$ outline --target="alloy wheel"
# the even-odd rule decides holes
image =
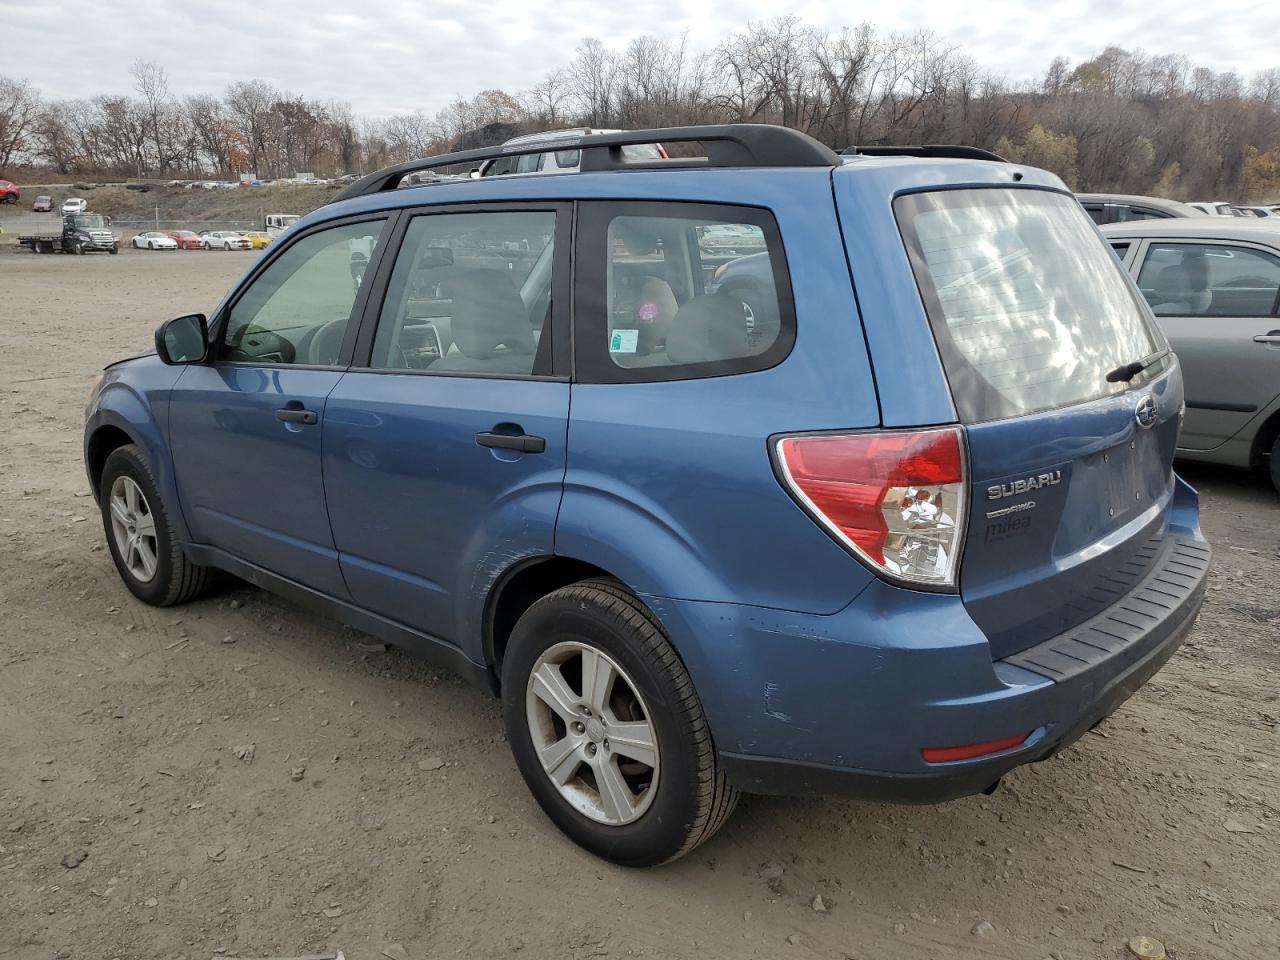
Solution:
[[[530,672],[526,695],[527,728],[544,771],[566,802],[590,820],[617,827],[634,821],[645,813],[655,796],[660,770],[659,746],[652,716],[632,680],[617,662],[598,649],[575,640],[557,643],[541,654]]]
[[[112,484],[109,500],[112,531],[122,564],[138,582],[147,583],[155,577],[157,568],[157,540],[154,517],[141,489],[133,479],[126,475],[120,475]]]

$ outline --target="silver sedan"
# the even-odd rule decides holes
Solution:
[[[1187,411],[1179,442],[1179,455],[1185,459],[1253,468],[1265,472],[1280,490],[1280,230],[1266,221],[1248,218],[1206,218],[1138,221],[1105,225],[1102,232],[1138,285],[1180,361],[1184,372]]]

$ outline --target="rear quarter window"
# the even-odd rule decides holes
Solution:
[[[1069,195],[1035,189],[989,188],[937,191],[900,196],[893,205],[961,421],[982,422],[1080,403],[1126,389],[1129,384],[1107,384],[1106,374],[1121,365],[1152,357],[1167,346],[1149,320],[1135,292],[1079,204]]]
[[[576,368],[580,381],[610,383],[665,381],[729,375],[766,369],[780,362],[790,351],[795,339],[795,317],[788,272],[778,229],[770,212],[761,209],[697,203],[616,202],[583,204],[577,250],[580,275],[576,329]]]

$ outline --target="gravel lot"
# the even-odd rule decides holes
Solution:
[[[543,817],[521,783],[502,737],[496,702],[402,653],[365,650],[369,639],[241,584],[181,609],[154,610],[135,602],[115,576],[81,465],[81,421],[90,376],[108,360],[147,350],[159,320],[211,307],[256,254],[124,252],[118,257],[0,256],[0,938],[0,959],[285,957],[341,949],[349,960],[402,956],[760,958],[1123,958],[1131,936],[1158,937],[1174,959],[1274,957],[1280,934],[1280,510],[1275,493],[1249,475],[1189,468],[1218,555],[1197,632],[1167,667],[1109,721],[1053,761],[1014,772],[999,792],[928,809],[845,801],[747,798],[720,837],[677,866],[643,872],[619,870],[577,851]]]

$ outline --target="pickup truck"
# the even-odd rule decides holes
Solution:
[[[118,238],[110,228],[110,219],[102,215],[82,213],[63,217],[60,231],[52,229],[17,236],[19,245],[27,246],[35,253],[53,253],[58,252],[83,254],[95,251],[105,251],[113,255],[118,253]],[[50,228],[55,226],[55,222],[50,222]]]

